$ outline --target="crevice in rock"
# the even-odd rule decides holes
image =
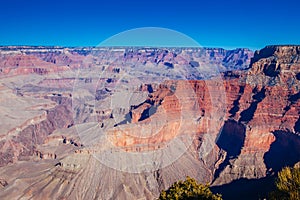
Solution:
[[[140,119],[137,121],[142,121],[148,118],[155,113],[156,113],[157,110],[157,106],[152,106],[144,110],[142,114],[141,115]]]
[[[300,92],[297,93],[293,95],[290,95],[288,99],[289,102],[288,103],[284,109],[283,117],[284,115],[285,117],[286,112],[290,110],[291,106],[297,102],[300,98]]]
[[[279,65],[278,67],[276,63],[272,63],[270,64],[266,64],[264,67],[263,71],[265,75],[271,77],[275,77],[279,75],[280,73],[280,67]]]
[[[153,91],[153,88],[151,84],[147,84],[147,90],[149,93],[153,93],[154,89]]]
[[[110,90],[106,88],[102,89],[96,90],[95,96],[95,100],[99,101],[105,99],[108,95],[109,97]]]
[[[243,122],[247,123],[253,119],[254,115],[255,112],[259,103],[264,99],[266,95],[265,94],[266,90],[267,89],[263,88],[258,92],[256,92],[257,90],[257,88],[254,88],[253,93],[255,93],[256,94],[252,96],[253,100],[248,109],[245,110],[241,112],[241,116],[239,120],[239,122]]]
[[[296,79],[299,80],[300,80],[300,71],[298,74],[297,72]]]
[[[242,94],[243,96],[245,86],[240,86],[239,90],[239,94],[237,99],[233,102],[233,106],[229,112],[231,114],[230,117],[230,118],[234,117],[239,110],[240,109],[239,105],[239,101],[240,101]]]
[[[173,63],[167,62],[163,62],[165,63],[163,64],[169,68],[173,69],[174,67]]]
[[[200,66],[199,62],[195,61],[190,61],[189,64],[191,67],[195,68]]]
[[[296,103],[300,98],[300,92],[299,92],[295,94],[290,96],[289,97],[288,99],[291,103],[292,104]]]
[[[4,188],[4,187],[8,186],[8,184],[6,180],[5,179],[1,179],[0,177],[0,186]]]

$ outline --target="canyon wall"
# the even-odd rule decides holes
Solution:
[[[34,49],[10,47],[2,52],[1,69],[2,83],[14,91],[13,97],[28,101],[32,98],[52,101],[51,107],[36,106],[44,114],[34,119],[35,123],[26,125],[13,137],[6,137],[4,130],[1,142],[0,197],[6,199],[10,198],[59,199],[153,199],[158,197],[160,191],[167,188],[174,182],[189,176],[193,177],[204,183],[211,183],[215,191],[223,193],[225,198],[247,198],[246,194],[266,195],[254,187],[246,187],[249,182],[258,183],[273,175],[285,166],[292,166],[300,160],[300,103],[299,96],[300,82],[300,46],[269,46],[254,53],[244,49],[229,50],[217,49],[121,49],[113,51],[114,61],[103,59],[110,51],[101,49],[71,49],[55,48],[49,53],[47,49],[41,48]],[[185,80],[168,80],[158,83],[149,83],[152,73],[168,73],[170,77],[177,77],[175,71],[184,65],[192,72],[186,75]],[[121,87],[117,85],[123,71],[140,76],[140,69],[148,70],[149,62],[155,71],[147,72],[146,82],[132,88],[132,79],[123,76]],[[195,80],[194,68],[207,68],[213,65],[218,66],[222,77],[201,76],[201,80]],[[123,108],[111,106],[114,95],[124,101],[128,98],[122,90],[130,92],[136,99]],[[45,68],[46,71],[17,71],[22,68]],[[231,185],[239,189],[239,193],[230,190]],[[73,70],[82,69],[77,78]],[[26,171],[29,176],[22,176],[21,169]],[[100,79],[97,75],[98,71],[104,74]],[[171,143],[178,140],[182,143]],[[133,71],[132,63],[136,65]],[[2,118],[8,118],[4,113]],[[138,170],[133,173],[129,170]],[[31,166],[36,166],[34,171]]]

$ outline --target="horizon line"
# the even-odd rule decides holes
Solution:
[[[257,50],[262,49],[260,48],[240,47],[228,47],[208,46],[162,46],[156,45],[158,46],[140,45],[129,45],[119,46],[115,45],[107,46],[97,46],[89,45],[83,46],[85,45],[79,46],[81,45],[76,46],[68,45],[35,45],[37,44],[31,45],[27,45],[29,44],[24,45],[20,44],[16,45],[1,45],[0,43],[0,48],[5,47],[32,47],[41,48],[45,47],[52,48],[191,48],[198,49],[196,48],[217,49],[231,50],[238,49],[246,49],[254,51]],[[267,45],[264,47],[271,46],[279,46],[281,45]],[[283,45],[281,46],[286,46],[287,45]],[[298,46],[296,45],[291,45],[294,46]]]
[[[228,47],[208,46],[160,46],[138,45],[134,45],[130,46],[130,45],[119,46],[115,45],[103,46],[97,46],[89,45],[83,46],[85,45],[79,46],[75,46],[69,45],[71,46],[65,45],[27,45],[29,44],[23,45],[1,45],[0,43],[0,48],[6,47],[7,48],[12,47],[10,48],[17,47],[15,48],[21,47],[25,47],[46,48],[94,48],[116,48],[114,49],[121,48],[169,48],[179,48],[202,49],[200,48],[209,49],[219,49],[230,50],[241,49],[245,49],[253,51],[259,50],[267,47],[278,46],[300,46],[300,44],[268,44],[261,48],[239,47]]]

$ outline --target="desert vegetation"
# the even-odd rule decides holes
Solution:
[[[270,193],[270,199],[275,200],[299,200],[300,198],[300,168],[298,167],[290,168],[292,167],[284,167],[278,174],[278,176],[275,182],[276,190]]]
[[[170,188],[166,190],[161,192],[159,199],[160,200],[167,200],[171,199],[178,200],[207,200],[220,200],[222,199],[220,194],[213,194],[209,188],[209,185],[204,185],[200,183],[198,183],[195,179],[188,177],[187,177],[185,181],[180,181],[176,182],[170,186]]]

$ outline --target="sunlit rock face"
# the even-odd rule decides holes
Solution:
[[[254,53],[246,49],[229,50],[208,48],[123,48],[107,49],[103,48],[19,47],[1,47],[0,56],[0,114],[1,118],[0,147],[0,199],[30,198],[39,199],[156,199],[160,191],[168,187],[174,182],[189,176],[194,177],[204,183],[210,183],[222,192],[222,186],[244,178],[256,180],[270,176],[286,165],[291,166],[298,162],[300,157],[299,120],[300,105],[299,96],[299,82],[300,56],[299,46],[270,46]]]

